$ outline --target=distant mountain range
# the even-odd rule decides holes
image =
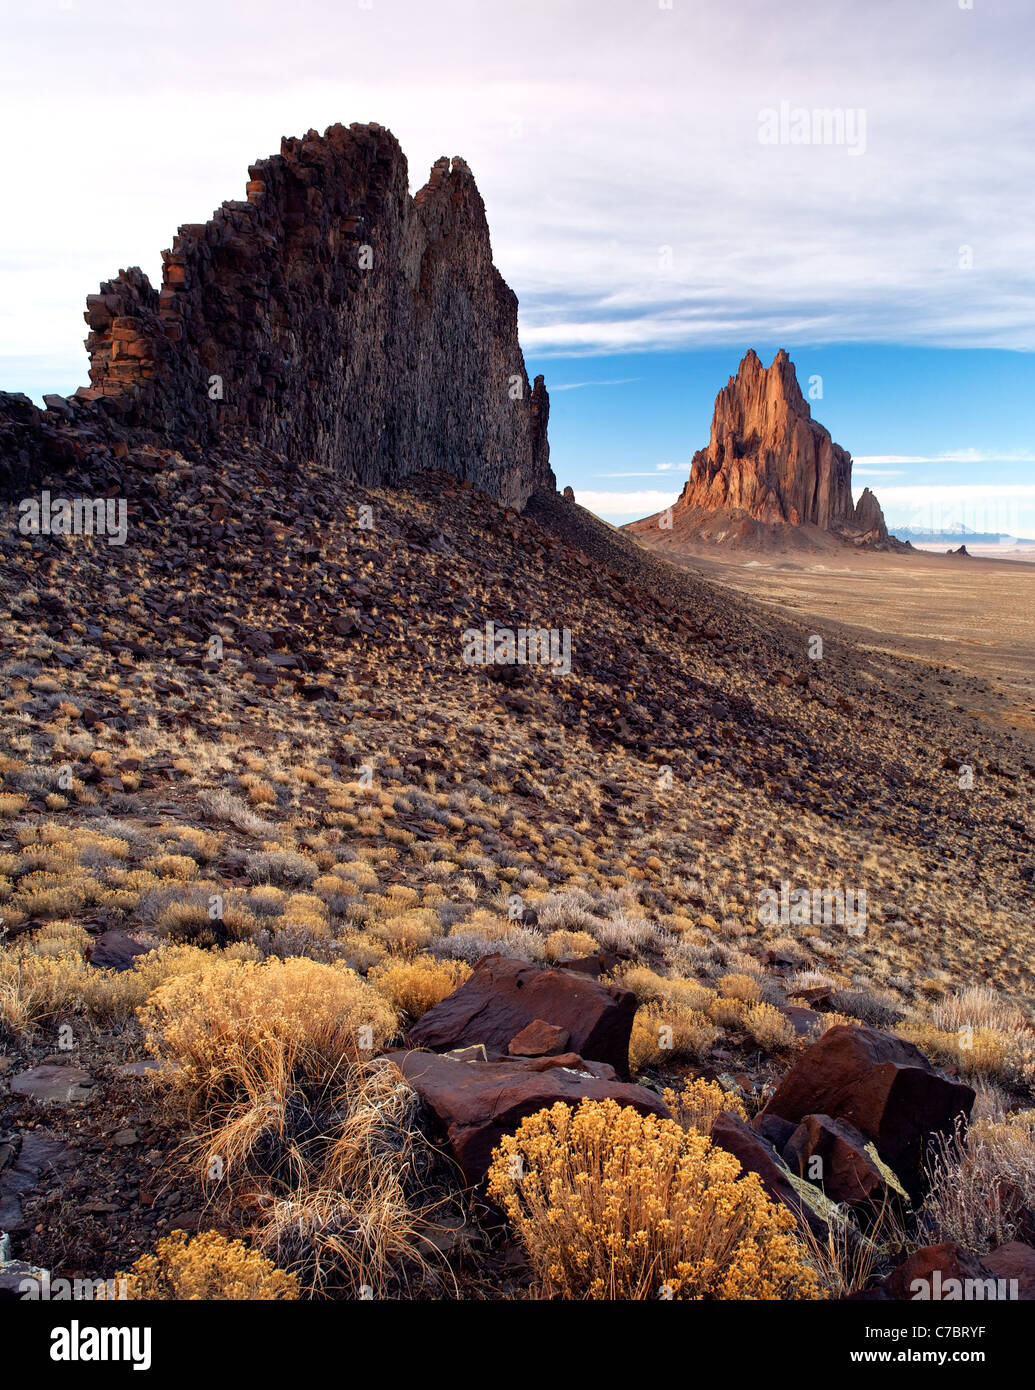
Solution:
[[[901,527],[895,527],[895,534],[904,541],[910,541],[916,544],[945,542],[966,543],[973,545],[1035,545],[1035,539],[1018,537],[1002,533],[982,533],[971,530],[960,522],[941,529]]]

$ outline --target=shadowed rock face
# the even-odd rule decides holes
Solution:
[[[390,484],[417,470],[436,468],[469,481],[503,503],[520,508],[534,490],[554,487],[547,438],[549,402],[541,376],[530,386],[517,338],[517,300],[494,266],[484,207],[470,170],[461,159],[440,159],[416,197],[409,196],[406,159],[392,134],[378,125],[337,127],[282,142],[281,153],[251,166],[246,201],[224,203],[209,223],[181,227],[165,260],[160,290],[137,268],[122,272],[87,300],[91,386],[77,393],[82,401],[98,401],[125,426],[203,442],[243,436],[303,463],[308,457],[331,464],[365,486]]]
[[[811,416],[787,352],[781,351],[767,370],[752,350],[744,358],[736,376],[720,391],[715,404],[709,447],[694,454],[690,476],[679,502],[688,507],[743,509],[754,519],[769,524],[813,524],[826,531],[856,527],[856,512],[851,493],[851,458]]]

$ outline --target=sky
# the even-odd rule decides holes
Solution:
[[[407,153],[414,192],[440,154],[464,156],[486,202],[496,262],[521,301],[520,332],[530,372],[543,372],[552,395],[551,444],[557,480],[612,521],[654,510],[681,490],[693,451],[707,443],[713,399],[750,346],[767,362],[785,346],[802,380],[823,377],[812,412],[855,457],[854,484],[876,490],[892,525],[951,523],[1035,536],[1035,144],[1035,8],[1024,0],[522,0],[187,0],[0,0],[0,112],[9,152],[0,251],[0,389],[68,394],[86,381],[84,297],[120,268],[140,264],[154,280],[178,224],[206,220],[222,200],[242,197],[249,163],[278,149],[281,135],[374,119],[391,128]]]

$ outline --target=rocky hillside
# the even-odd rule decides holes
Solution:
[[[851,457],[812,416],[787,353],[781,350],[767,370],[752,350],[716,398],[709,445],[693,454],[690,476],[671,514],[663,513],[631,524],[629,528],[642,542],[663,550],[700,542],[773,549],[784,547],[823,549],[843,542],[886,550],[891,544],[880,505],[868,487],[856,505],[851,492]]]
[[[137,267],[123,272],[86,299],[91,382],[69,401],[49,397],[51,419],[69,418],[86,429],[67,443],[65,454],[146,438],[200,443],[247,438],[281,453],[297,466],[313,460],[368,486],[390,485],[420,469],[437,469],[470,481],[502,504],[520,507],[534,490],[554,487],[547,437],[549,403],[543,380],[529,383],[517,335],[517,300],[494,266],[485,211],[471,172],[462,159],[438,160],[425,187],[410,197],[406,159],[392,134],[378,125],[335,126],[282,142],[281,152],[250,167],[245,200],[226,202],[207,224],[182,226],[163,258],[163,280],[157,289]],[[24,399],[0,397],[0,492],[21,495],[40,451],[39,425]]]
[[[212,1290],[228,1268],[227,1238],[247,1241],[255,1278],[298,1294],[465,1297],[586,1296],[516,1206],[506,1145],[531,1165],[581,1148],[548,1129],[565,1103],[605,1129],[617,1164],[627,1142],[654,1181],[656,1146],[682,1146],[773,1253],[772,1265],[733,1261],[707,1297],[887,1296],[905,1241],[919,1268],[968,1267],[1014,1269],[1031,1239],[1024,1122],[1035,1066],[1027,1000],[1032,952],[1031,746],[992,724],[965,733],[973,785],[960,793],[961,735],[951,680],[839,642],[810,662],[807,631],[668,565],[549,490],[516,513],[446,474],[418,474],[400,488],[365,490],[318,463],[301,473],[254,443],[206,448],[139,446],[39,480],[72,496],[117,490],[129,503],[128,540],[5,532],[0,543],[0,913],[0,1193],[18,1282],[29,1269],[112,1278],[133,1269],[141,1297],[166,1297],[145,1270],[213,1256]],[[569,669],[466,661],[468,637],[486,628],[568,630]],[[862,1275],[828,1268],[806,1242],[827,1229],[830,1198],[852,1207],[846,1239],[870,1230],[887,1196],[907,1235],[883,1233]],[[1016,1173],[1016,1193],[974,1236],[952,1217],[954,1194],[978,1162]],[[971,1150],[950,1153],[936,1213],[921,1212],[921,1149],[973,1110]],[[256,1029],[272,1069],[255,1081]],[[820,1156],[827,1184],[801,1184]]]

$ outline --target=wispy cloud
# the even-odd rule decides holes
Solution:
[[[847,0],[745,0],[730,6],[631,4],[626,0],[525,0],[518,15],[506,0],[394,0],[365,6],[294,0],[290,26],[276,0],[184,0],[176,7],[45,3],[5,7],[0,76],[0,117],[10,147],[33,150],[5,210],[0,356],[20,387],[18,360],[41,354],[47,380],[67,372],[69,389],[85,380],[83,297],[122,266],[141,265],[154,280],[178,224],[206,219],[222,200],[242,196],[249,162],[278,150],[280,137],[337,122],[377,120],[393,129],[407,153],[415,189],[440,154],[464,154],[485,199],[497,263],[521,300],[522,342],[541,356],[752,343],[892,342],[1035,349],[1035,266],[1029,250],[1035,195],[1029,160],[1035,93],[1027,68],[1030,0],[974,6]],[[849,107],[867,112],[866,153],[852,158],[842,147],[761,144],[759,112],[785,100],[808,109]],[[94,129],[118,131],[118,160],[98,179],[96,161],[68,158],[68,140],[86,108]],[[118,83],[97,83],[97,72],[119,72]]]
[[[867,455],[853,456],[853,465],[886,464],[915,465],[925,464],[966,463],[980,464],[991,463],[1035,463],[1035,453],[1023,450],[996,453],[967,448],[958,450],[926,455]],[[877,470],[869,469],[871,473]]]
[[[551,384],[550,389],[551,394],[555,392],[582,389],[588,387],[611,387],[624,385],[639,381],[640,377],[606,380],[592,380],[568,383]]]
[[[593,475],[599,478],[628,478],[655,477],[658,473],[672,471],[681,472],[689,476],[690,466],[688,462],[664,462],[656,464],[654,470],[644,471],[636,471],[604,472]]]

